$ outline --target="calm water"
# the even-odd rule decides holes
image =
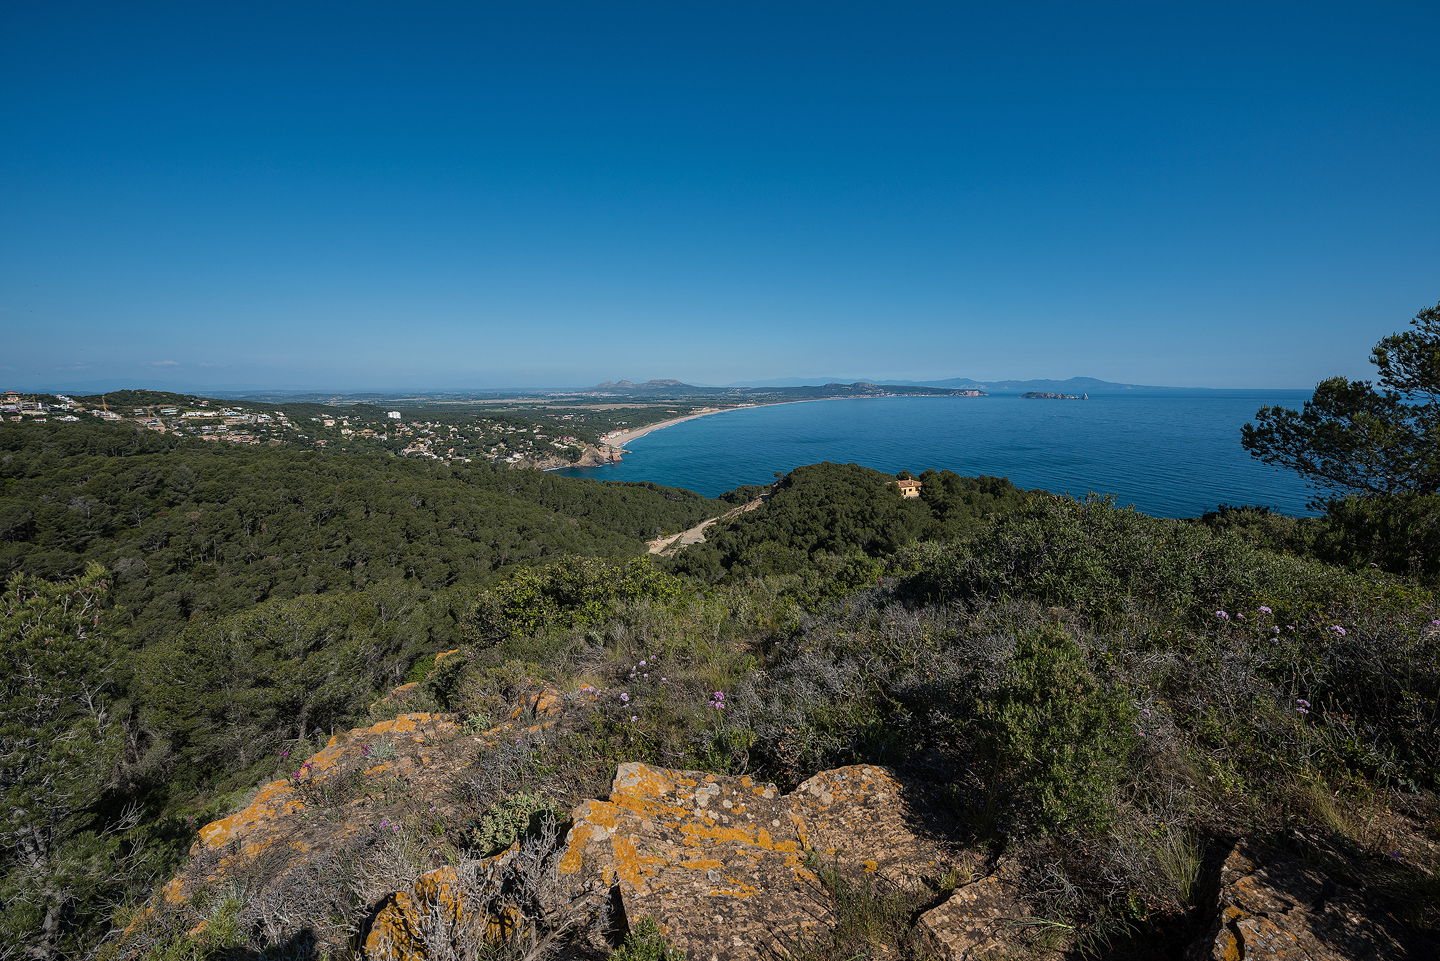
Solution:
[[[700,418],[652,433],[634,442],[621,464],[560,472],[605,480],[650,481],[715,495],[743,484],[769,483],[775,474],[820,461],[854,462],[882,471],[949,469],[964,475],[988,474],[1007,477],[1018,486],[1073,494],[1106,493],[1149,514],[1174,517],[1195,516],[1224,503],[1265,505],[1289,514],[1305,514],[1310,493],[1296,475],[1260,464],[1239,446],[1239,430],[1264,403],[1300,407],[1309,391],[1262,391],[1126,392],[1092,395],[1089,401],[1046,401],[999,395],[982,398],[890,398],[833,400],[745,409]]]

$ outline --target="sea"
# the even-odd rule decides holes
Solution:
[[[888,473],[944,468],[960,474],[1008,477],[1016,486],[1078,496],[1094,493],[1113,496],[1117,503],[1159,517],[1194,517],[1223,504],[1264,506],[1289,515],[1312,514],[1307,504],[1315,495],[1296,474],[1260,463],[1240,446],[1240,430],[1264,404],[1298,408],[1311,396],[1308,390],[1136,390],[1089,394],[1089,400],[1047,400],[997,393],[984,397],[896,397],[830,400],[744,408],[686,421],[634,440],[621,463],[592,468],[565,469],[557,473],[610,481],[647,481],[713,496],[742,485],[768,483],[796,467],[825,461],[858,464]]]

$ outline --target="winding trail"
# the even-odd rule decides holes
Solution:
[[[706,530],[712,525],[756,509],[769,499],[774,490],[770,490],[753,500],[719,515],[707,519],[689,529],[676,534],[663,536],[647,542],[647,547],[650,554],[657,555],[672,555],[684,547],[704,542]]]

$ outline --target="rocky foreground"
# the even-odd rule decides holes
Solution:
[[[220,903],[229,905],[226,923],[246,925],[283,950],[388,961],[438,961],[474,955],[466,946],[506,940],[523,943],[530,957],[564,946],[563,956],[603,958],[627,930],[649,919],[689,961],[782,957],[807,951],[856,908],[856,891],[916,892],[912,942],[943,961],[1058,958],[1077,954],[1067,925],[1047,918],[1023,897],[1018,866],[1005,857],[957,845],[929,787],[907,784],[885,767],[858,765],[820,772],[788,793],[752,779],[628,763],[617,769],[607,797],[583,800],[565,817],[534,817],[520,838],[496,854],[443,854],[446,831],[474,816],[455,787],[510,746],[544,736],[586,692],[530,696],[502,722],[480,732],[466,731],[453,717],[412,712],[337,736],[290,777],[264,785],[240,811],[200,829],[188,863],[121,938],[118,956],[139,958],[176,936],[201,937]],[[1365,898],[1278,851],[1241,840],[1208,881],[1206,933],[1187,949],[1191,960],[1415,958]]]

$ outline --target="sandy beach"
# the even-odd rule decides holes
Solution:
[[[612,432],[602,436],[601,441],[610,446],[622,449],[635,440],[648,434],[683,422],[728,411],[753,408],[761,405],[747,404],[732,407],[714,408],[706,408],[691,414],[661,421],[628,430]]]
[[[685,416],[668,419],[628,430],[612,432],[601,437],[601,442],[612,447],[622,449],[631,442],[652,432],[694,419],[737,410],[802,403],[813,403],[843,400],[861,400],[876,399],[871,396],[861,396],[806,398],[793,400],[769,401],[762,403],[752,403],[720,408],[707,408]]]

